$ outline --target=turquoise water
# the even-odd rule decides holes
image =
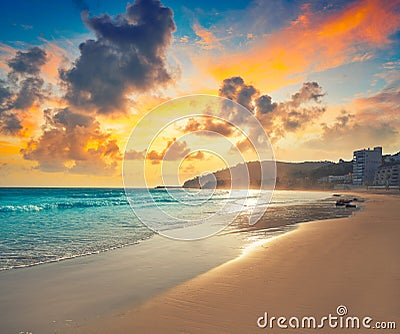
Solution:
[[[87,189],[24,188],[0,188],[0,269],[5,269],[53,261],[102,251],[121,246],[135,243],[151,236],[152,232],[142,225],[138,219],[134,216],[126,199],[123,189]]]
[[[8,269],[55,261],[104,251],[137,243],[151,237],[154,233],[140,222],[133,212],[126,197],[124,189],[96,188],[0,188],[0,270]],[[149,194],[147,189],[129,189],[129,201],[135,201],[135,208],[141,208],[142,212],[152,212],[155,205],[162,207],[165,211],[172,214],[178,212],[185,217],[198,218],[205,214],[216,213],[220,208],[220,203],[230,195],[226,190],[217,190],[212,199],[206,201],[198,195],[196,190],[168,192],[164,190],[149,190],[155,202],[148,200]],[[280,192],[276,191],[271,205],[276,208],[316,201],[328,196],[324,193]],[[243,210],[242,193],[238,193],[231,201],[230,210]],[[178,228],[186,225],[184,219],[181,226],[176,226],[176,220],[170,227],[166,221],[159,222],[163,228]],[[192,205],[185,211],[182,201],[186,198]],[[199,211],[197,203],[205,202]],[[224,212],[220,213],[223,219]]]

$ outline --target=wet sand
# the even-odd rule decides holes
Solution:
[[[205,239],[197,242],[172,242],[168,239],[156,236],[139,244],[98,254],[25,268],[0,272],[0,333],[8,334],[23,332],[36,334],[63,333],[84,323],[90,319],[96,319],[107,314],[117,313],[124,309],[137,305],[173,287],[234,258],[241,252],[237,245],[239,240],[233,235],[225,235],[221,237]],[[227,247],[222,253],[220,243]],[[210,257],[210,253],[216,255]]]
[[[262,329],[257,326],[257,319],[268,312],[269,317],[295,317],[313,316],[318,319],[329,314],[337,315],[336,310],[339,305],[345,305],[348,311],[347,316],[372,317],[371,326],[378,321],[395,321],[398,329],[400,325],[400,219],[400,195],[374,195],[365,193],[360,196],[368,199],[363,210],[352,217],[319,221],[301,224],[299,228],[264,244],[256,246],[237,259],[224,264],[173,288],[138,307],[127,308],[117,314],[104,316],[80,326],[69,328],[68,333],[254,333],[315,332],[315,329],[280,329],[275,327]],[[355,332],[362,333],[367,329],[333,329],[327,325],[318,332],[328,333]],[[369,329],[368,333],[397,333],[394,329],[378,330]]]

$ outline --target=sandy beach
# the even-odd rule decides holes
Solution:
[[[247,247],[296,229],[299,222],[348,216],[355,209],[335,208],[334,204],[336,199],[331,192],[285,191],[274,191],[274,201],[260,222],[254,226],[249,227],[245,214],[225,230],[214,237],[193,241],[172,241],[167,238],[155,235],[136,244],[97,253],[0,271],[0,333],[63,333],[78,330],[98,320],[120,315],[181,284],[239,257]],[[76,225],[77,231],[68,237],[69,243],[54,243],[36,243],[37,249],[50,252],[57,251],[60,247],[72,250],[73,241],[91,240],[80,233],[84,232]],[[130,211],[119,206],[112,209],[115,224],[133,215]],[[44,228],[35,231],[26,230],[32,239],[52,240],[47,234],[55,231]],[[96,207],[90,209],[92,222],[107,214],[107,210]],[[34,221],[47,222],[53,210],[48,210],[33,217]],[[55,227],[70,222],[70,216],[57,216],[53,222]],[[112,232],[106,224],[90,231],[108,235]],[[32,260],[21,252],[14,260]],[[31,219],[29,214],[15,215],[20,220]],[[26,250],[28,257],[33,246],[28,247],[22,242],[21,247]],[[131,233],[138,233],[141,226],[135,226]],[[122,191],[113,190],[118,199]],[[65,232],[62,228],[57,230],[61,234]],[[101,191],[108,194],[110,190],[106,189]],[[89,190],[82,190],[85,195]],[[3,265],[7,263],[3,257]]]
[[[344,332],[365,332],[365,329],[330,328],[326,322],[322,329],[279,329],[276,324],[273,328],[260,328],[256,321],[267,312],[269,317],[297,317],[314,316],[317,320],[330,314],[337,316],[337,307],[343,304],[347,309],[347,316],[371,317],[370,326],[375,326],[376,322],[396,322],[397,329],[368,329],[368,332],[395,333],[400,326],[400,244],[398,240],[400,234],[399,213],[399,195],[384,195],[362,194],[367,201],[363,210],[350,218],[334,219],[301,224],[299,228],[264,244],[255,247],[236,260],[228,262],[178,286],[152,299],[139,307],[128,308],[117,315],[105,316],[81,326],[69,329],[71,333],[275,333],[288,331],[300,333],[317,331],[325,333]]]

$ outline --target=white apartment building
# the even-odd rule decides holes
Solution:
[[[383,166],[379,167],[375,174],[374,184],[379,185],[391,186],[396,185],[400,185],[400,161],[396,162],[394,162],[382,165]]]
[[[360,185],[373,184],[375,175],[375,173],[382,164],[382,147],[374,147],[373,151],[370,148],[366,149],[358,150],[353,152],[353,171],[352,180],[354,185]]]

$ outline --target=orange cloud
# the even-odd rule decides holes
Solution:
[[[198,134],[205,135],[205,131],[209,132],[208,135],[216,134],[220,134],[224,136],[231,136],[235,131],[235,127],[230,124],[225,122],[219,121],[209,117],[206,117],[204,120],[198,121],[194,118],[190,118],[187,122],[185,126],[181,130],[185,133],[190,133],[198,131],[202,131]]]
[[[377,93],[368,97],[355,99],[350,105],[351,110],[356,110],[357,114],[356,115],[359,121],[368,122],[372,125],[379,123],[383,124],[384,123],[389,124],[395,127],[400,131],[400,116],[398,108],[400,101],[400,89],[394,86],[389,85]],[[399,83],[395,83],[396,86]]]
[[[193,59],[196,64],[219,80],[239,74],[268,92],[288,84],[300,82],[306,71],[320,71],[354,61],[361,61],[371,57],[368,52],[376,48],[382,48],[391,43],[389,36],[400,28],[400,16],[395,8],[400,4],[400,0],[360,0],[339,11],[331,12],[324,14],[311,12],[308,6],[303,7],[303,11],[296,21],[289,26],[267,37],[260,43],[249,50],[240,53],[228,55],[218,58],[211,56],[207,59],[203,57]]]
[[[156,150],[152,150],[146,154],[146,159],[152,161],[152,164],[159,164],[162,160],[169,161],[175,161],[183,158],[190,153],[191,149],[187,147],[187,141],[179,142],[174,138],[169,141],[165,147],[162,152],[157,152]],[[133,155],[133,151],[130,151],[129,154]]]
[[[44,46],[47,56],[47,62],[43,65],[42,70],[45,80],[53,84],[57,84],[59,80],[59,69],[63,67],[68,61],[72,56],[68,54],[68,52],[54,43],[46,41],[46,43]]]
[[[186,159],[191,160],[200,160],[204,159],[205,156],[203,152],[201,151],[197,151],[197,152],[189,154],[186,158]]]
[[[38,162],[35,168],[47,172],[54,172],[67,171],[71,173],[81,174],[112,175],[114,172],[121,158],[119,148],[111,133],[102,131],[99,123],[94,117],[71,111],[69,108],[63,108],[65,109],[45,110],[45,117],[46,121],[43,132],[39,138],[30,140],[25,148],[21,149],[24,159]]]
[[[10,46],[2,43],[0,43],[0,69],[6,72],[9,71],[9,67],[8,67],[7,63],[10,58],[14,57],[17,50]]]
[[[204,49],[209,50],[218,48],[222,47],[219,41],[215,35],[210,31],[206,29],[196,22],[192,27],[196,35],[201,38],[197,43],[198,44]]]

